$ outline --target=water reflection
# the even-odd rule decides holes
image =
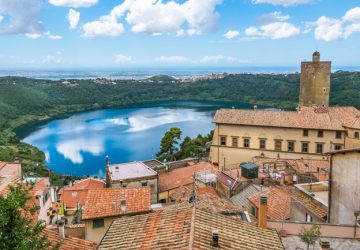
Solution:
[[[180,128],[183,132],[183,137],[188,136],[193,137],[200,133],[205,134],[209,132],[214,126],[211,122],[212,115],[216,107],[207,107],[202,109],[180,106],[178,107],[170,106],[143,108],[109,109],[76,114],[66,119],[56,120],[50,122],[37,128],[37,130],[26,137],[24,141],[34,145],[44,151],[48,166],[57,172],[76,175],[96,175],[102,177],[105,171],[104,160],[105,155],[109,155],[112,162],[123,162],[137,160],[144,160],[154,158],[159,148],[160,141],[166,130],[175,126]]]

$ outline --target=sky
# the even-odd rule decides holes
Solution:
[[[166,67],[236,67],[259,66],[298,66],[302,60],[310,60],[312,52],[316,50],[320,51],[322,60],[331,60],[335,66],[360,66],[360,0],[168,0],[0,0],[0,69],[48,69]]]

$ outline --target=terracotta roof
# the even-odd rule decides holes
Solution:
[[[316,107],[301,107],[300,111],[263,110],[226,109],[221,109],[217,111],[213,119],[213,123],[228,124],[258,126],[281,127],[297,128],[301,129],[305,128],[312,129],[337,130],[345,130],[345,127],[360,129],[360,111],[353,107],[330,107],[320,113]]]
[[[59,243],[60,245],[60,250],[91,250],[91,249],[95,250],[97,247],[96,243],[86,240],[70,236],[66,236],[64,241],[59,236],[57,231],[45,228],[43,232],[53,247],[58,245]]]
[[[88,190],[91,189],[105,188],[106,184],[102,181],[97,179],[91,178],[89,178],[81,180],[70,187],[65,187],[59,191],[60,199],[60,201],[66,205],[66,207],[70,208],[74,208],[78,205],[76,204],[78,203],[83,206],[85,205],[86,198],[88,193]]]
[[[64,190],[73,190],[88,189],[105,188],[105,182],[101,180],[92,178],[86,178],[88,179],[83,179],[74,183],[74,185],[70,187],[65,187]]]
[[[193,183],[194,179],[193,180],[194,174],[195,172],[204,170],[208,169],[212,169],[212,165],[206,162],[200,162],[200,163],[193,165],[185,167],[175,169],[171,170],[168,172],[163,172],[159,173],[158,179],[159,185],[159,192],[162,192],[170,190]]]
[[[60,197],[60,201],[65,204],[67,208],[76,208],[78,203],[82,206],[86,205],[85,204],[88,192],[88,190],[63,190]]]
[[[258,209],[259,207],[259,202],[260,196],[261,194],[265,194],[268,198],[267,209],[267,217],[272,220],[285,220],[290,219],[291,207],[291,198],[289,193],[285,190],[283,190],[277,187],[270,187],[256,193],[252,195],[248,198],[250,202],[256,206]]]
[[[0,169],[7,165],[7,162],[4,162],[0,161]]]
[[[145,187],[114,188],[95,189],[89,190],[86,200],[82,216],[82,219],[102,218],[103,217],[117,216],[125,214],[131,214],[145,212],[151,210],[151,202],[150,187],[149,186]],[[121,201],[125,199],[126,203],[123,210],[121,207]]]
[[[184,186],[177,188],[174,192],[170,193],[170,198],[172,201],[179,202],[188,202],[190,198],[193,194],[193,192],[192,188],[186,187],[187,186]]]
[[[264,250],[270,249],[277,250],[284,249],[276,230],[261,229],[253,225],[241,222],[240,220],[202,210],[189,205],[187,206],[177,206],[161,210],[148,214],[122,217],[114,221],[105,235],[100,244],[98,249],[102,250],[121,249],[125,250],[136,249],[197,249],[211,249],[212,230],[217,229],[219,233],[219,241],[220,249]]]
[[[325,219],[327,218],[327,209],[314,202],[312,198],[298,191],[292,190],[291,193],[291,198],[292,198],[299,202],[309,210],[311,211],[320,218]]]

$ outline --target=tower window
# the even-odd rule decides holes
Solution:
[[[359,139],[360,137],[359,132],[355,132],[354,134],[354,138],[357,139]]]
[[[337,150],[341,150],[342,149],[342,145],[335,145],[334,149]]]

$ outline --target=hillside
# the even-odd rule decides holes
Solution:
[[[299,88],[299,74],[278,75],[272,74],[231,74],[222,79],[204,80],[188,83],[173,81],[172,77],[161,75],[150,78],[153,82],[130,80],[108,80],[104,79],[88,80],[73,80],[63,81],[40,80],[18,77],[0,77],[0,145],[6,145],[0,151],[0,160],[11,160],[16,157],[29,158],[28,169],[34,170],[34,162],[43,162],[44,156],[34,148],[19,142],[14,132],[14,128],[32,121],[42,120],[66,113],[108,107],[122,106],[153,101],[186,100],[221,101],[238,102],[271,106],[281,108],[295,108],[298,102]],[[360,72],[349,72],[339,71],[332,74],[331,83],[331,105],[351,105],[360,108]]]

